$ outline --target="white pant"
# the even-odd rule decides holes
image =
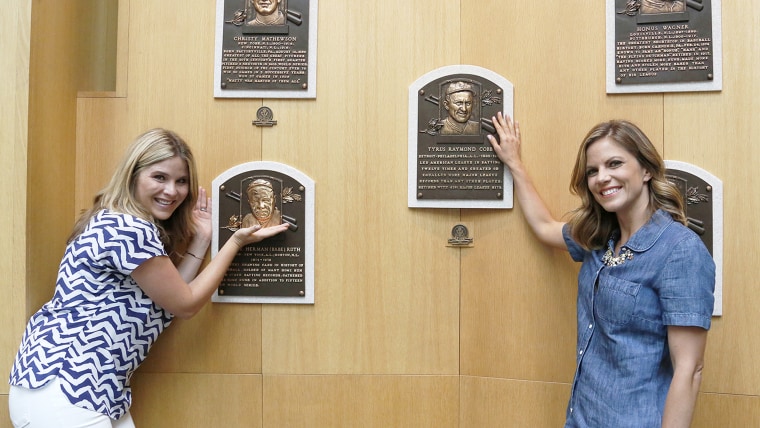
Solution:
[[[59,382],[57,378],[45,386],[35,390],[10,385],[9,402],[9,410],[12,423],[17,428],[135,428],[129,411],[117,422],[100,413],[78,407],[70,403],[68,399],[61,390]]]

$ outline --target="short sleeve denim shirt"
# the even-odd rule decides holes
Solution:
[[[569,225],[562,230],[572,259],[583,262],[578,277],[576,370],[567,412],[566,427],[590,427],[643,428],[660,426],[666,397],[673,374],[667,339],[667,327],[671,325],[710,328],[714,302],[715,266],[712,257],[698,236],[686,227],[676,222],[664,211],[658,210],[645,225],[634,234],[624,246],[632,252],[632,258],[617,266],[606,266],[601,260],[606,249],[586,251],[571,239]]]

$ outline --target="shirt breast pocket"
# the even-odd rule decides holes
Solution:
[[[595,298],[595,311],[597,316],[602,319],[613,324],[622,325],[628,323],[632,318],[636,304],[637,296],[640,289],[640,284],[609,276],[604,278],[600,278],[600,285]]]

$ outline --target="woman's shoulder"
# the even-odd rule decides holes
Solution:
[[[145,227],[154,229],[157,227],[154,223],[135,215],[114,211],[107,209],[103,209],[95,214],[91,220],[91,223],[105,224],[109,224],[117,226],[136,227]]]

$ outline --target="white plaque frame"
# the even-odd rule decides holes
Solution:
[[[315,297],[314,292],[314,279],[315,193],[315,182],[305,174],[290,166],[280,163],[268,161],[255,161],[238,165],[229,169],[218,176],[212,182],[212,201],[221,201],[220,186],[239,174],[261,170],[273,171],[281,173],[297,180],[304,186],[304,192],[306,196],[304,203],[305,218],[298,228],[304,228],[305,237],[304,260],[304,287],[305,295],[296,297],[264,296],[229,296],[219,295],[217,290],[212,296],[212,302],[229,303],[258,303],[281,304],[314,304]],[[211,252],[212,259],[217,255],[219,246],[219,212],[215,209],[212,213],[212,223],[214,232],[212,237]]]
[[[460,74],[469,74],[483,77],[502,87],[502,113],[513,117],[514,104],[514,85],[505,78],[490,70],[475,65],[453,65],[439,68],[431,71],[418,78],[410,85],[408,95],[408,208],[471,208],[494,209],[511,209],[513,205],[513,183],[512,176],[507,166],[504,164],[503,187],[504,197],[500,200],[465,200],[455,199],[437,200],[433,199],[427,200],[418,199],[417,195],[418,129],[418,105],[420,101],[419,90],[432,81],[449,75]]]
[[[713,67],[713,79],[705,82],[679,82],[648,84],[629,84],[621,85],[615,83],[615,37],[615,0],[606,0],[606,90],[607,94],[627,93],[687,92],[708,91],[722,91],[722,41],[721,0],[711,0],[712,19]]]
[[[308,60],[307,89],[303,90],[223,90],[220,86],[221,81],[223,33],[225,22],[224,9],[226,0],[217,0],[216,10],[214,72],[214,98],[270,98],[274,99],[281,98],[285,99],[304,98],[316,98],[317,81],[316,76],[317,66],[318,0],[309,0]]]
[[[712,205],[712,255],[716,267],[715,290],[714,295],[715,299],[713,316],[722,316],[723,264],[723,184],[720,179],[707,171],[695,165],[680,161],[670,160],[665,160],[665,165],[666,169],[682,171],[697,177],[707,183],[712,187],[711,193]]]

